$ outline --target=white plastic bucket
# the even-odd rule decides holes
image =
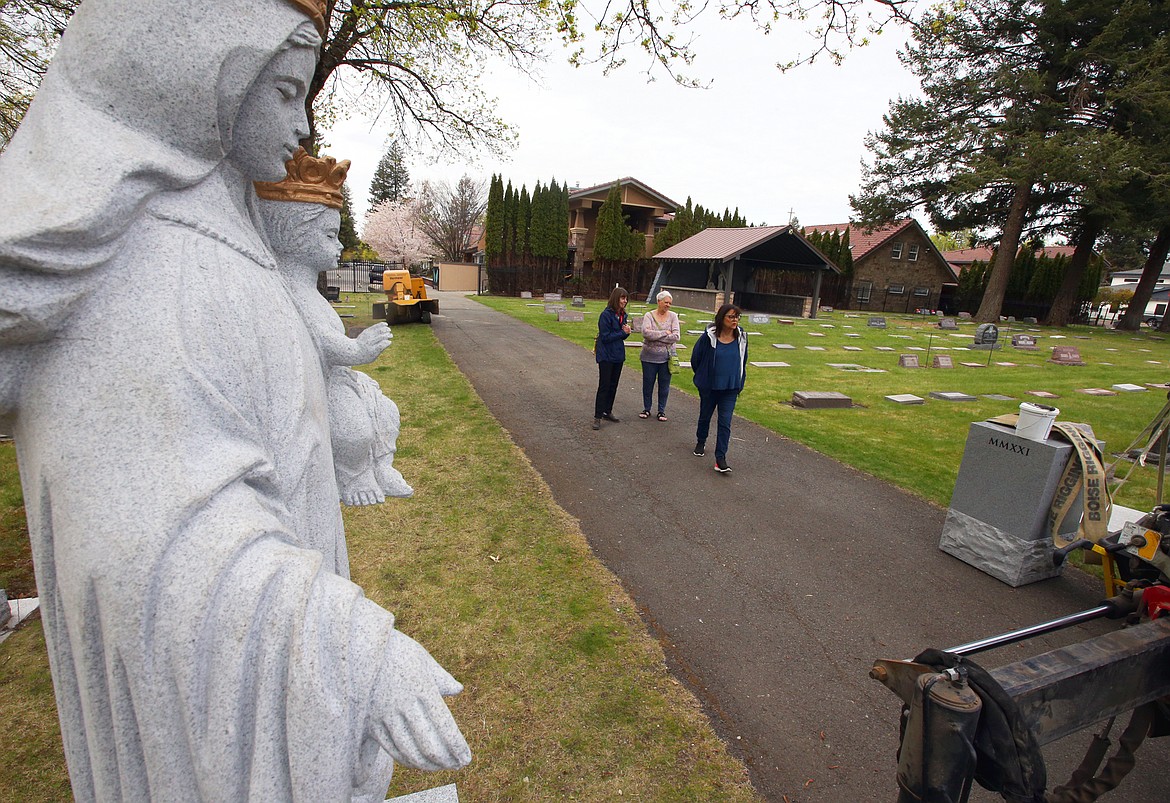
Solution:
[[[1019,415],[1016,432],[1019,436],[1033,440],[1042,442],[1046,440],[1049,434],[1053,423],[1059,413],[1059,409],[1043,404],[1025,402],[1020,405]]]

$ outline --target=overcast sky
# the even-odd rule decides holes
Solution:
[[[559,50],[541,70],[540,84],[510,71],[496,70],[486,78],[486,92],[498,98],[499,115],[516,129],[520,141],[506,160],[483,156],[472,162],[428,163],[427,154],[408,153],[411,179],[456,180],[464,173],[484,180],[497,171],[516,185],[556,180],[585,188],[631,175],[681,205],[688,197],[710,209],[738,208],[751,224],[787,224],[791,212],[804,225],[844,222],[850,217],[848,195],[858,191],[865,133],[878,128],[891,98],[916,93],[918,84],[895,57],[905,35],[892,28],[865,47],[852,51],[840,67],[826,57],[783,74],[773,65],[808,51],[811,41],[798,25],[766,36],[745,26],[709,16],[695,27],[697,58],[689,73],[710,81],[709,89],[682,89],[663,76],[649,84],[637,53],[630,52],[630,63],[607,77],[596,67],[571,68]],[[331,155],[352,160],[349,181],[359,227],[365,212],[369,182],[384,149],[391,122],[357,118],[335,124],[326,135]]]

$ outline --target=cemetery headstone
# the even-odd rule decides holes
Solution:
[[[565,309],[557,311],[557,318],[558,322],[584,322],[584,313],[579,310],[570,310]]]
[[[766,324],[770,323],[770,315],[753,313],[748,315],[748,322],[752,324]]]
[[[1032,325],[1036,325],[1038,323],[1038,319],[1034,317],[1029,316],[1023,318],[1021,322]]]
[[[775,348],[785,350],[790,350],[795,349],[795,345],[784,343],[775,343],[771,345]]]
[[[520,299],[532,299],[533,295],[531,291],[520,291]]]
[[[1052,351],[1052,355],[1049,362],[1060,365],[1079,366],[1087,365],[1082,359],[1076,346],[1055,346]]]
[[[790,367],[790,364],[780,361],[749,361],[752,366],[760,368]]]
[[[544,305],[544,312],[547,314],[551,314],[555,315],[561,311],[566,309],[566,305],[559,303],[550,303],[546,302]]]
[[[919,359],[917,354],[905,354],[899,356],[899,367],[906,368],[919,368],[920,366]]]
[[[973,316],[970,312],[963,311],[958,313],[958,319],[963,320],[971,320]]]
[[[1081,389],[1077,389],[1076,392],[1092,396],[1115,396],[1119,394],[1115,391],[1099,388],[1083,388]]]
[[[960,392],[952,392],[932,391],[928,394],[932,398],[947,401],[975,401],[977,397]]]
[[[1047,391],[1036,390],[1034,391],[1026,391],[1026,395],[1033,396],[1039,398],[1053,399],[1060,398],[1058,394],[1054,394]]]
[[[998,344],[999,330],[995,324],[989,323],[979,324],[976,330],[971,348],[979,350],[988,350],[1001,348]]]
[[[543,300],[547,302],[558,302],[563,301],[562,294],[558,293],[544,293]]]
[[[924,404],[925,400],[921,397],[911,394],[894,394],[883,397],[887,400],[899,404],[915,405],[916,404]]]
[[[585,301],[583,297],[578,295],[572,297],[571,305],[574,307],[586,307]]]
[[[885,318],[880,316],[871,316],[868,320],[867,327],[884,329],[888,326]]]
[[[1020,350],[1037,350],[1037,341],[1034,336],[1027,334],[1013,334],[1011,341],[1013,347]]]
[[[639,315],[629,316],[628,321],[632,331],[633,332],[641,333],[644,320],[643,316]]]
[[[952,369],[954,367],[952,359],[949,355],[934,355],[932,361],[932,368]]]
[[[1130,383],[1120,383],[1112,385],[1112,390],[1120,392],[1145,392],[1147,389],[1143,386]]]
[[[838,392],[797,391],[793,393],[792,404],[797,407],[808,409],[821,409],[844,408],[852,407],[852,401],[850,397]]]
[[[939,319],[938,325],[940,330],[957,330],[957,324],[955,318],[946,317]]]

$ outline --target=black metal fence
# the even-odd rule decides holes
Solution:
[[[336,287],[342,292],[368,292],[372,290],[381,290],[382,273],[387,270],[404,269],[405,265],[401,262],[359,261],[339,262],[338,268],[327,271],[329,286]]]

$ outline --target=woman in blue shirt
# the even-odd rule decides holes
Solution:
[[[628,292],[619,286],[612,291],[607,307],[599,316],[595,353],[599,371],[599,378],[595,401],[594,419],[592,429],[599,430],[602,418],[617,424],[620,420],[611,413],[626,355],[624,342],[631,332],[626,313]]]
[[[747,336],[738,325],[741,309],[732,304],[724,304],[717,312],[714,321],[698,339],[691,356],[695,385],[700,395],[700,409],[697,426],[694,455],[703,456],[712,414],[718,410],[715,470],[721,473],[731,473],[725,458],[730,441],[732,416],[739,392],[743,389],[746,376],[747,350]]]

